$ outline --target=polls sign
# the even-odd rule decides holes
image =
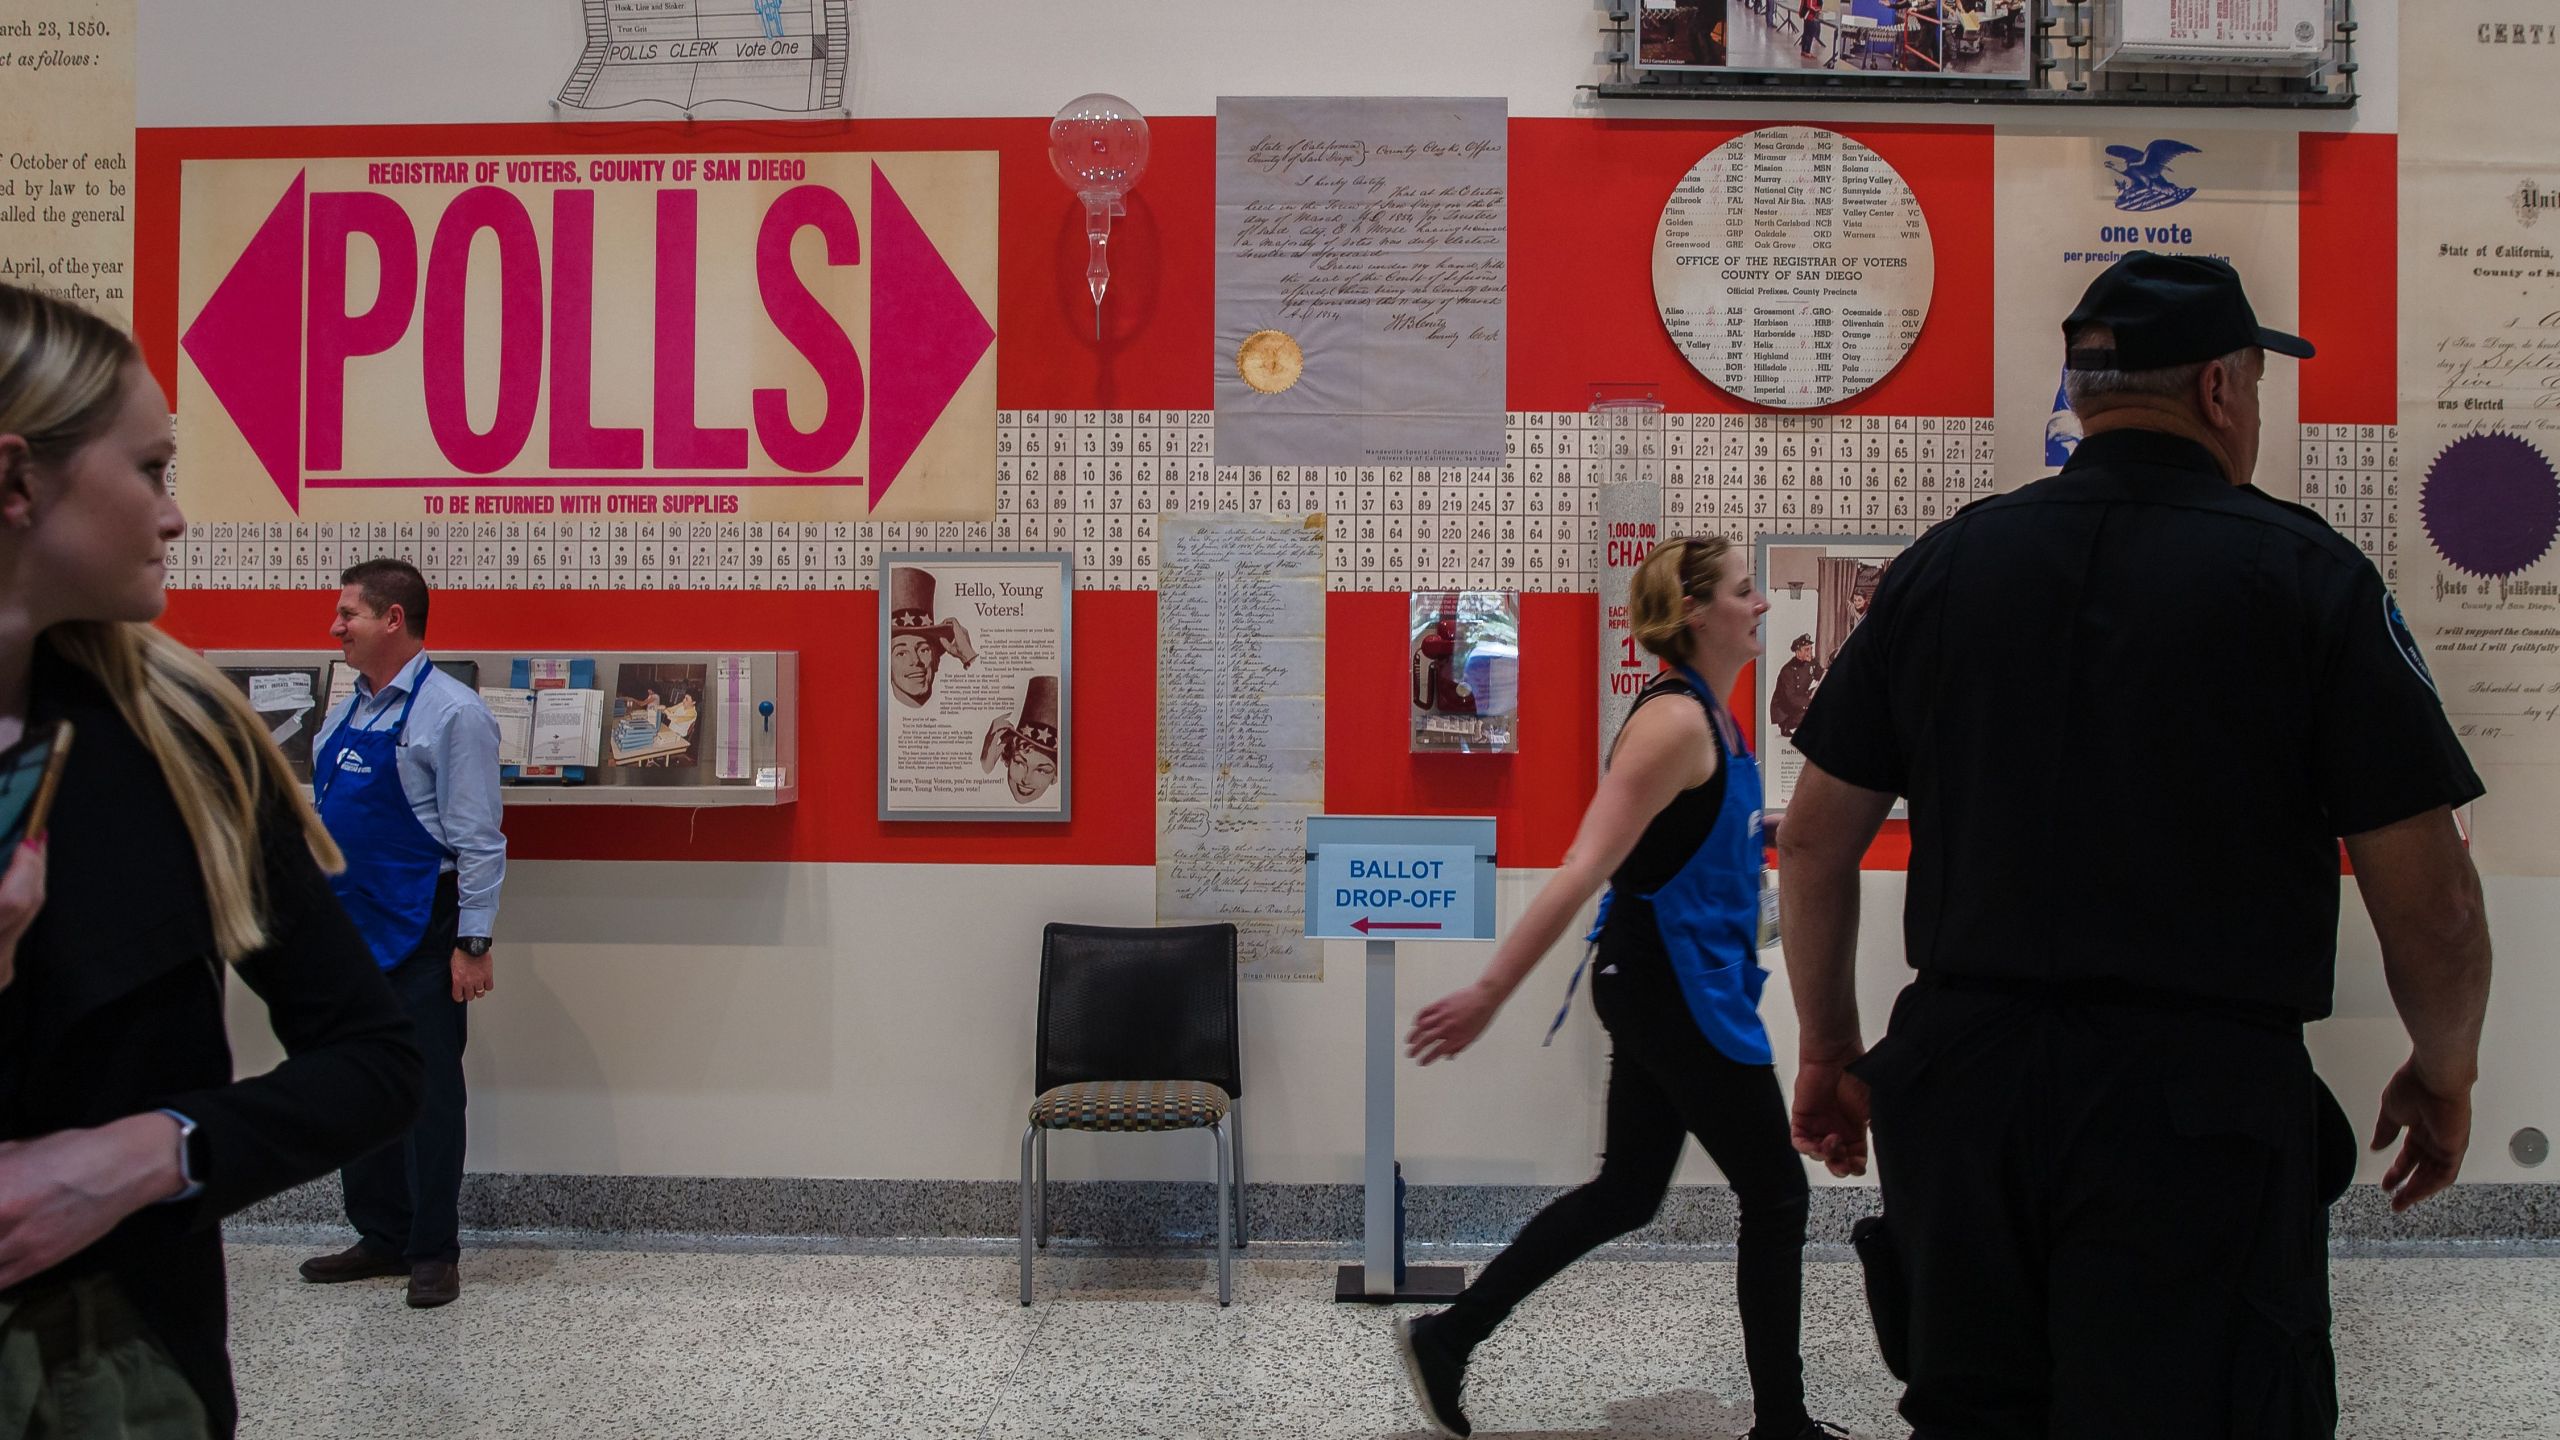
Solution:
[[[993,512],[998,165],[992,152],[191,161],[183,169],[179,417],[182,501],[197,520],[363,520],[521,516],[855,520],[989,519]]]

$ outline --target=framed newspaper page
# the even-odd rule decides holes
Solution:
[[[1066,553],[966,554],[885,553],[880,560],[880,820],[1063,822],[1071,817],[1070,677],[1073,559]]]
[[[1806,762],[1791,742],[1841,647],[1861,623],[1883,577],[1915,537],[1763,535],[1758,542],[1757,580],[1770,607],[1763,619],[1764,654],[1754,668],[1755,749],[1764,774],[1766,812],[1783,812]],[[1899,798],[1892,813],[1899,818],[1907,812]]]

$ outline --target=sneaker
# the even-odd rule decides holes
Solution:
[[[360,1241],[340,1252],[308,1259],[300,1265],[298,1273],[306,1283],[333,1284],[366,1279],[407,1276],[411,1268],[405,1259]]]
[[[1783,1433],[1771,1432],[1766,1434],[1758,1427],[1747,1433],[1741,1440],[1856,1440],[1851,1432],[1825,1420],[1808,1418],[1801,1428]]]
[[[1462,1440],[1471,1435],[1471,1426],[1460,1405],[1467,1355],[1454,1350],[1434,1333],[1440,1317],[1436,1314],[1398,1320],[1396,1333],[1399,1352],[1415,1398],[1437,1433]]]

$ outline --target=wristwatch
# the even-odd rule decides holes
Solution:
[[[493,946],[490,937],[482,936],[463,937],[459,942],[459,948],[472,958],[479,958],[485,956]]]

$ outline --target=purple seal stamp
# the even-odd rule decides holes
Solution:
[[[2448,565],[2484,579],[2512,577],[2543,558],[2560,535],[2560,477],[2538,447],[2515,435],[2489,432],[2461,437],[2444,448],[2429,467],[2421,494],[2422,520],[2429,540]]]

